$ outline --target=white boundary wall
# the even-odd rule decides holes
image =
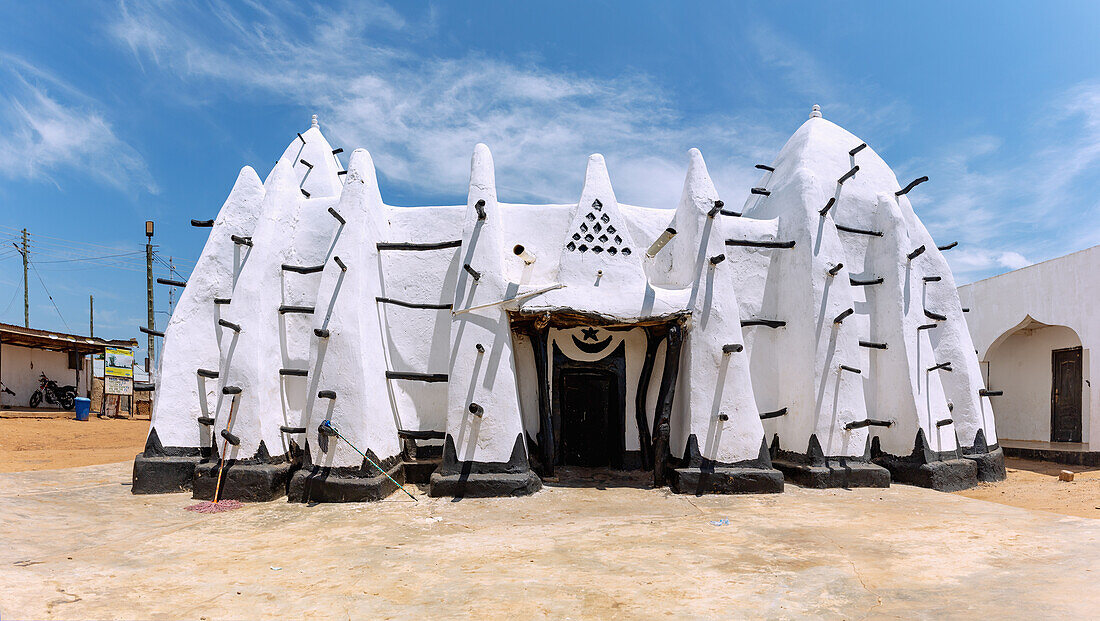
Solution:
[[[1082,441],[1100,446],[1100,424],[1091,418],[1100,410],[1100,393],[1090,387],[1100,380],[1100,375],[1090,364],[1090,353],[1100,342],[1100,319],[1096,314],[1097,302],[1100,298],[1100,280],[1090,277],[1100,271],[1100,245],[1085,250],[959,287],[959,295],[964,307],[970,307],[967,321],[979,359],[986,361],[1005,352],[991,352],[993,348],[1010,339],[1011,334],[1034,321],[1051,326],[1064,326],[1076,333],[1083,351]],[[1046,408],[1012,404],[1012,388],[1008,383],[1023,371],[1003,378],[993,367],[990,389],[1007,391],[996,402],[998,423],[1002,418],[1001,409],[1008,407],[1004,420],[1011,426],[1000,434],[1007,439],[1049,441],[1050,354],[1048,349],[1030,372],[1032,383],[1043,384],[1045,388],[1033,387],[1030,392],[1045,391],[1047,398]],[[1044,346],[1054,349],[1075,346],[1064,339],[1053,339]],[[1031,413],[1022,413],[1027,406]],[[1040,377],[1039,369],[1045,369]]]

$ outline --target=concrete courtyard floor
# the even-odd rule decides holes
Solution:
[[[303,506],[277,501],[219,514],[198,514],[182,510],[192,503],[188,495],[134,496],[129,493],[129,462],[58,470],[0,474],[0,618],[119,618],[184,619],[327,618],[387,619],[452,618],[502,619],[555,618],[986,618],[1091,618],[1100,608],[1100,521],[1023,509],[901,485],[884,490],[807,490],[791,485],[780,495],[691,497],[649,488],[645,478],[611,479],[601,473],[574,472],[529,498],[452,500],[393,496],[382,503]]]

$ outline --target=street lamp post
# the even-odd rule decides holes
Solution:
[[[152,251],[152,238],[154,231],[154,221],[146,221],[145,226],[145,234],[147,238],[146,251],[147,275],[147,328],[151,331],[155,330],[154,303],[152,262],[153,258]],[[154,349],[155,345],[153,333],[148,333],[148,345],[146,363],[146,371],[151,374],[152,366],[155,360]]]

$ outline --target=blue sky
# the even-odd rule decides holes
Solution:
[[[120,338],[135,336],[145,317],[143,222],[156,220],[158,255],[186,276],[206,240],[188,219],[214,217],[242,165],[253,165],[263,178],[295,133],[306,129],[314,112],[333,146],[369,149],[379,169],[384,198],[394,205],[463,203],[470,152],[484,140],[494,152],[502,201],[576,201],[588,153],[605,153],[619,199],[635,204],[673,207],[681,189],[689,147],[701,148],[719,190],[730,204],[739,204],[755,177],[751,165],[770,160],[816,102],[830,119],[869,142],[904,180],[927,174],[932,180],[911,195],[918,213],[938,240],[962,242],[948,255],[962,283],[1099,244],[1100,143],[1100,5],[1087,3],[661,3],[635,2],[323,4],[276,2],[0,2],[5,18],[0,25],[0,321],[22,324],[22,268],[11,239],[25,226],[31,234],[31,326],[86,333],[89,293],[96,296],[96,334]],[[167,290],[157,287],[158,325],[167,321]]]

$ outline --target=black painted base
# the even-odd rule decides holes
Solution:
[[[136,494],[155,494],[191,491],[195,468],[200,462],[200,456],[166,456],[148,457],[143,454],[138,454],[135,459],[133,471],[131,493]]]
[[[294,469],[294,465],[288,462],[275,464],[265,463],[257,463],[247,464],[228,462],[225,466],[222,476],[219,500],[237,500],[243,502],[265,502],[277,499],[286,494],[287,484]],[[215,489],[217,484],[219,463],[215,461],[200,462],[195,469],[192,487],[193,491],[193,498],[201,500],[213,500]]]
[[[965,459],[952,459],[922,463],[906,458],[896,458],[886,455],[875,459],[875,461],[890,471],[893,481],[947,492],[964,490],[976,486],[978,482],[978,468],[975,460]]]
[[[438,472],[431,475],[429,493],[433,497],[442,497],[447,496],[476,498],[485,497],[501,497],[530,495],[540,490],[542,486],[541,480],[532,470],[518,473],[491,473],[451,474],[445,475]]]
[[[517,435],[511,454],[507,462],[458,462],[453,438],[448,434],[445,438],[440,466],[430,477],[429,495],[433,497],[453,496],[458,497],[477,497],[520,496],[533,494],[542,488],[541,479],[530,469],[522,434]]]
[[[818,466],[772,457],[772,465],[781,471],[788,480],[804,487],[821,489],[830,488],[851,488],[858,487],[889,488],[891,475],[887,469],[869,462],[849,459],[828,459]]]
[[[376,469],[376,476],[366,477],[339,475],[327,468],[316,466],[309,470],[301,469],[295,472],[291,478],[287,494],[289,502],[369,502],[382,500],[398,489],[397,485]],[[390,467],[387,474],[401,484],[405,483],[404,468],[398,463]]]
[[[430,483],[431,475],[440,467],[441,458],[428,459],[418,458],[419,459],[405,461],[402,463],[405,478],[405,482],[420,485],[426,485]]]
[[[977,480],[983,482],[994,482],[1006,480],[1007,475],[1004,460],[1004,454],[1001,448],[998,448],[984,453],[968,454],[961,455],[965,459],[974,461],[977,466]]]
[[[679,468],[671,470],[670,487],[675,493],[700,495],[709,494],[781,493],[785,484],[783,474],[776,469],[748,467],[731,467],[717,466],[712,468]]]

